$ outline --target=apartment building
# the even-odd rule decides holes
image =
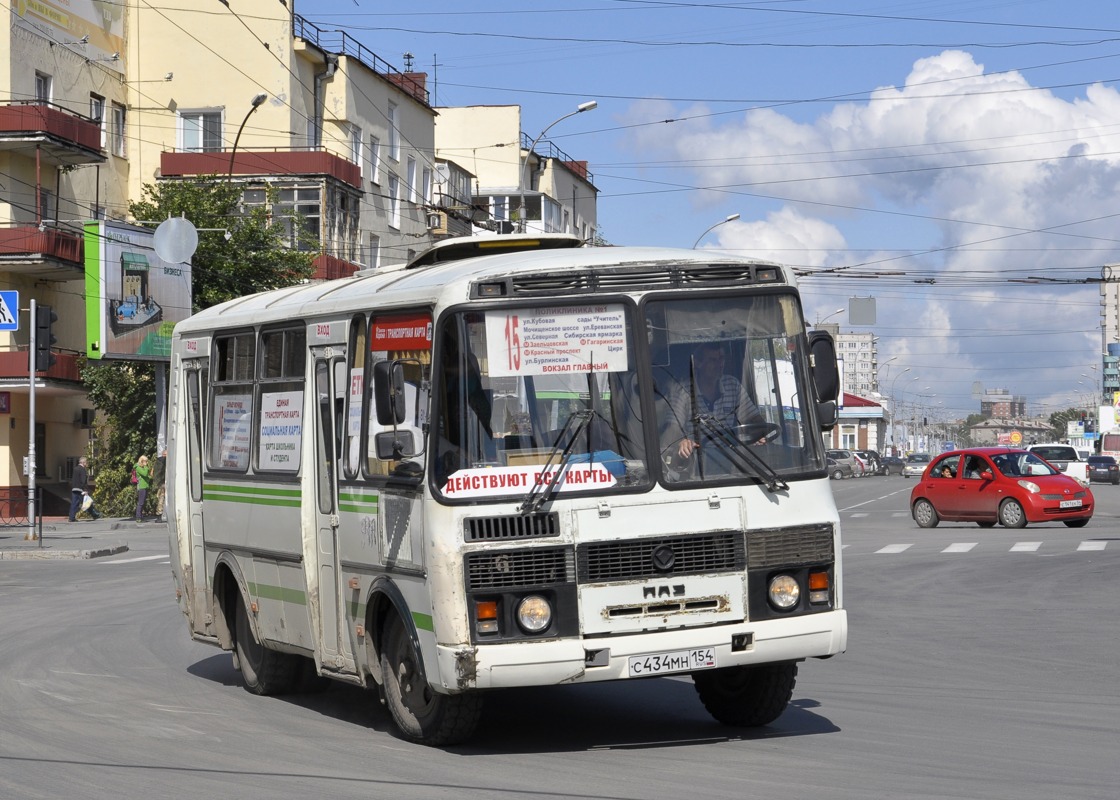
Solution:
[[[597,191],[586,161],[576,160],[542,137],[531,139],[523,131],[522,108],[515,105],[441,107],[436,122],[437,155],[459,164],[474,175],[473,205],[477,211],[475,224],[498,233],[570,233],[592,243],[597,235]]]

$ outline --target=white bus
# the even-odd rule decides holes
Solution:
[[[842,593],[840,532],[820,432],[835,424],[838,383],[833,339],[806,328],[795,280],[787,267],[707,252],[607,247],[554,249],[436,261],[252,295],[205,310],[176,326],[173,339],[167,494],[173,573],[192,637],[229,650],[248,690],[262,695],[300,690],[308,677],[322,676],[377,690],[405,739],[435,745],[460,742],[472,734],[487,690],[690,674],[704,707],[723,724],[758,727],[777,719],[791,699],[798,662],[844,652],[848,628]]]

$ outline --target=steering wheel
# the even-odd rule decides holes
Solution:
[[[770,442],[779,436],[782,430],[780,425],[763,421],[731,426],[730,430],[734,431],[739,438],[748,443]]]

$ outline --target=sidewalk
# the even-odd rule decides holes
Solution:
[[[0,527],[0,560],[71,559],[88,559],[117,554],[129,550],[127,542],[130,533],[154,530],[157,526],[165,529],[166,523],[153,518],[139,524],[130,518],[102,517],[96,520],[71,522],[65,517],[44,517],[42,523],[42,540],[30,540],[26,538],[30,531],[28,526],[10,526]],[[39,535],[39,529],[36,525],[35,535]]]

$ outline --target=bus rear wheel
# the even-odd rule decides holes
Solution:
[[[431,746],[441,746],[462,742],[473,734],[481,714],[481,699],[477,693],[445,695],[434,692],[427,682],[419,666],[420,658],[402,622],[398,618],[392,617],[384,634],[381,661],[382,678],[386,701],[394,721],[404,737],[411,741]]]
[[[299,657],[265,648],[255,639],[244,602],[239,598],[237,603],[235,625],[235,648],[237,661],[245,688],[252,693],[260,695],[274,695],[292,691],[299,677]]]
[[[727,668],[693,673],[695,688],[706,710],[718,721],[726,725],[742,727],[756,727],[770,724],[783,713],[791,698],[796,680],[797,668],[796,663]]]

